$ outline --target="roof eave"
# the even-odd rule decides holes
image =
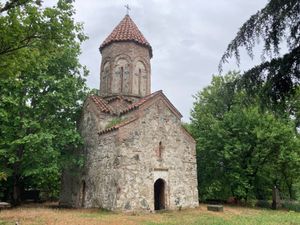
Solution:
[[[99,47],[99,50],[102,55],[102,53],[103,49],[114,43],[127,42],[131,42],[143,47],[147,48],[149,51],[150,58],[154,57],[153,56],[153,51],[151,46],[150,45],[142,44],[137,41],[133,40],[115,40],[104,44]]]

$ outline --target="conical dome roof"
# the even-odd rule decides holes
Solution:
[[[146,47],[149,49],[150,57],[152,57],[152,48],[148,41],[145,38],[136,25],[130,17],[129,15],[126,15],[122,20],[114,29],[111,34],[107,37],[101,45],[100,48],[100,52],[102,52],[103,48],[104,48],[114,42],[132,41],[138,44]]]

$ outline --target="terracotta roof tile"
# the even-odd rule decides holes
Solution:
[[[125,114],[133,110],[137,109],[146,102],[152,99],[158,95],[162,94],[162,95],[170,106],[173,111],[179,116],[177,117],[182,117],[180,113],[171,103],[167,98],[163,95],[161,90],[160,90],[142,98],[136,102],[135,102],[131,104],[126,108],[120,111],[118,115],[119,116],[123,114]],[[124,126],[136,120],[138,118],[134,118],[127,120],[109,128],[103,130],[98,133],[100,135],[113,131],[118,130],[119,128]],[[100,104],[104,102],[106,106],[107,107],[108,107],[107,102],[99,97],[98,96],[94,96],[93,95],[94,99],[100,100],[101,103]],[[120,98],[123,98],[121,95]],[[112,100],[108,100],[108,102],[110,101]],[[103,107],[102,104],[101,107]]]
[[[132,41],[136,42],[136,43],[146,47],[149,49],[150,55],[152,58],[152,48],[148,41],[145,38],[138,28],[137,26],[130,17],[129,15],[126,15],[120,23],[116,26],[112,32],[104,41],[101,45],[100,48],[100,52],[102,52],[103,48],[109,45],[114,42],[127,41]]]
[[[90,97],[92,100],[96,105],[100,111],[107,113],[111,113],[111,110],[108,105],[106,101],[100,97],[95,95],[94,95]]]
[[[137,108],[150,99],[154,97],[158,94],[162,92],[161,90],[159,91],[157,91],[149,95],[148,95],[141,99],[136,102],[135,102],[127,107],[127,108],[119,112],[120,114],[120,115],[128,112]]]
[[[129,103],[132,103],[133,102],[132,99],[128,98],[125,96],[117,95],[119,96],[114,96],[107,98],[106,99],[107,103],[109,104],[114,101],[117,100],[124,100]]]

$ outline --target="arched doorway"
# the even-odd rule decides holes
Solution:
[[[154,209],[156,210],[160,210],[165,209],[165,181],[162,179],[158,179],[154,184]]]

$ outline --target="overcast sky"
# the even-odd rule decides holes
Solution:
[[[161,89],[183,115],[183,121],[189,121],[190,112],[194,100],[192,96],[210,83],[213,74],[217,74],[219,61],[229,42],[233,39],[239,28],[250,16],[266,5],[267,0],[143,0],[77,0],[75,4],[76,12],[76,20],[84,23],[85,33],[90,37],[82,46],[82,54],[80,58],[81,63],[87,66],[90,71],[88,79],[88,86],[92,88],[99,88],[99,77],[101,56],[98,49],[100,45],[118,23],[122,20],[126,13],[125,4],[129,4],[131,8],[130,15],[153,48],[153,57],[151,61],[152,71],[152,92]],[[255,64],[246,56],[242,58],[241,71]],[[234,69],[238,69],[233,59],[229,64],[225,66],[224,72]]]

